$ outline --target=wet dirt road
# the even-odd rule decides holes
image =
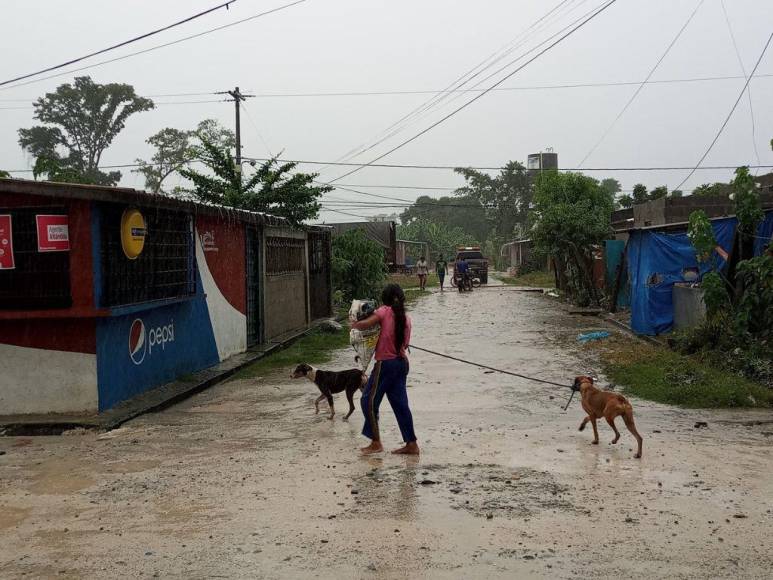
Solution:
[[[576,432],[583,415],[576,399],[566,414],[561,409],[569,393],[414,352],[408,389],[423,453],[421,457],[357,457],[362,419],[359,408],[348,423],[341,421],[346,402],[338,395],[336,421],[313,415],[315,391],[310,382],[287,380],[289,370],[219,385],[162,413],[144,416],[111,433],[0,439],[0,531],[0,577],[100,578],[137,577],[214,578],[407,578],[765,578],[773,567],[773,470],[771,413],[720,413],[684,411],[634,400],[637,424],[645,439],[643,460],[633,459],[633,439],[624,429],[620,443],[612,447],[609,427],[600,425],[601,445],[592,446],[590,432]],[[576,347],[577,332],[601,328],[597,319],[569,315],[563,307],[539,295],[492,287],[469,295],[433,294],[412,306],[415,344],[563,383],[595,368],[592,351]],[[401,443],[394,418],[386,400],[382,407],[382,438],[389,449]],[[351,352],[341,351],[330,368],[352,367]],[[736,420],[760,420],[762,425],[744,426]],[[694,429],[695,420],[707,421],[708,428]]]

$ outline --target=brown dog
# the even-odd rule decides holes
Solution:
[[[619,394],[599,389],[593,385],[593,378],[586,376],[577,376],[574,382],[574,388],[579,389],[582,398],[581,403],[583,408],[587,415],[579,426],[579,430],[583,431],[589,421],[592,425],[594,434],[593,444],[598,444],[599,440],[596,421],[603,417],[614,431],[615,436],[611,443],[616,445],[621,435],[615,426],[614,419],[621,415],[628,430],[633,434],[639,446],[635,458],[642,458],[642,438],[638,432],[634,423],[632,406],[626,398]]]

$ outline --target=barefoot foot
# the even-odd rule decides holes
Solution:
[[[370,445],[360,449],[361,455],[369,455],[379,453],[383,451],[383,445],[378,441],[372,441]]]
[[[393,454],[418,455],[419,455],[420,451],[418,444],[414,441],[406,444],[406,445],[398,449],[392,451]]]

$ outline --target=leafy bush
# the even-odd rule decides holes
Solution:
[[[689,215],[688,237],[695,251],[696,257],[699,262],[707,262],[711,257],[713,251],[717,244],[710,221],[704,210],[696,210]]]
[[[704,294],[703,298],[706,306],[708,318],[714,318],[730,306],[729,297],[725,283],[721,276],[716,272],[712,271],[704,275],[701,284]]]
[[[352,230],[334,239],[332,245],[332,273],[334,290],[341,292],[345,300],[373,298],[378,296],[387,274],[383,248],[368,238],[362,230]]]
[[[736,320],[740,332],[757,336],[761,339],[773,338],[773,257],[765,255],[738,263],[737,274],[743,285],[743,292],[736,307]]]

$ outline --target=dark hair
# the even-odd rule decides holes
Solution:
[[[382,304],[391,307],[395,318],[395,349],[399,356],[403,348],[405,340],[406,321],[405,306],[405,296],[401,287],[397,284],[392,283],[384,287],[381,297]]]

